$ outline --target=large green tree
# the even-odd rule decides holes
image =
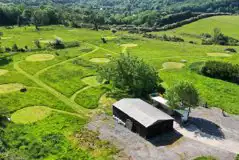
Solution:
[[[199,101],[199,95],[197,90],[193,84],[189,82],[185,81],[180,81],[182,82],[179,82],[174,85],[166,91],[166,98],[168,99],[168,103],[171,107],[176,108],[178,107],[187,108],[189,107],[189,110],[191,107],[195,107],[198,105]]]
[[[153,92],[157,90],[161,81],[158,75],[159,75],[157,71],[151,66],[146,63],[142,60],[136,57],[132,56],[128,54],[121,54],[119,58],[112,59],[112,61],[106,65],[99,68],[99,73],[102,80],[106,80],[111,82],[113,86],[113,87],[121,89],[127,91],[136,97],[146,97],[148,94]]]

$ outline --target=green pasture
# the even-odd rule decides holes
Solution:
[[[238,29],[239,25],[239,16],[233,16],[216,16],[208,18],[202,19],[198,21],[185,25],[181,27],[166,31],[162,32],[152,32],[155,34],[163,35],[161,34],[174,35],[180,36],[183,38],[187,41],[193,40],[194,41],[200,44],[201,42],[200,38],[198,38],[199,35],[203,33],[207,33],[212,34],[214,28],[220,28],[222,32],[223,33],[228,36],[230,36],[234,38],[239,39]]]

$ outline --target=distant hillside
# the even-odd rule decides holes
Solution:
[[[122,12],[123,11],[127,11],[136,13],[140,11],[151,10],[156,10],[164,12],[169,12],[188,11],[188,10],[196,12],[225,12],[238,13],[239,3],[237,0],[0,0],[0,2],[5,3],[23,4],[24,3],[28,5],[33,5],[33,6],[50,3],[63,4],[69,4],[76,3],[82,5],[90,6],[96,8],[113,9],[116,11]]]

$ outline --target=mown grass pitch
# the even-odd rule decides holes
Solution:
[[[8,70],[2,69],[0,69],[0,76],[4,75],[4,74],[8,73]]]
[[[47,61],[51,60],[55,58],[55,56],[50,54],[33,54],[35,55],[31,55],[26,58],[26,61],[34,62],[43,61]]]
[[[12,83],[8,84],[4,84],[0,85],[0,94],[4,94],[13,92],[20,91],[20,89],[21,89],[25,86],[23,84],[15,83]]]
[[[232,55],[224,53],[207,53],[208,56],[217,57],[231,57]]]
[[[106,58],[94,58],[90,59],[91,62],[98,63],[106,63],[110,62],[110,59]]]
[[[136,47],[139,45],[137,44],[130,43],[128,44],[122,44],[121,47],[131,48]]]
[[[47,117],[51,114],[52,111],[49,109],[45,107],[41,106],[34,106],[32,107],[27,107],[17,111],[16,112],[12,114],[11,119],[14,123],[21,124],[27,124],[36,122],[43,119]]]
[[[97,77],[95,76],[89,76],[91,77],[86,77],[81,80],[86,84],[90,86],[97,86],[101,84],[97,81]]]
[[[164,69],[180,69],[184,67],[185,65],[183,63],[173,62],[164,62],[166,63],[162,63],[164,64],[162,65]]]

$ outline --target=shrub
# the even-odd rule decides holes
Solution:
[[[207,61],[203,67],[202,66],[201,73],[204,75],[213,78],[221,79],[222,80],[239,84],[239,66],[238,64],[234,65],[230,63],[225,62],[213,61]]]
[[[225,51],[227,52],[236,53],[237,52],[236,49],[232,48],[226,48]]]
[[[164,40],[162,41],[166,41],[179,42],[184,42],[184,39],[180,38],[182,37],[172,36],[167,36],[165,33],[164,35],[159,37],[159,39]]]
[[[17,52],[18,51],[18,47],[15,43],[12,47],[12,51],[13,51]]]
[[[103,37],[101,39],[103,43],[107,43],[106,39]]]
[[[7,47],[5,49],[6,52],[11,52],[11,48]]]
[[[64,43],[60,38],[56,38],[55,40],[49,43],[49,47],[50,47],[54,49],[64,49],[65,48],[65,44]]]
[[[39,50],[41,47],[41,45],[39,40],[34,40],[35,47],[36,46]]]
[[[114,35],[117,31],[116,29],[111,29],[111,31]]]
[[[201,156],[203,157],[198,157],[193,160],[217,160],[217,159],[211,156]]]
[[[239,160],[239,155],[238,153],[235,159],[235,160]]]

